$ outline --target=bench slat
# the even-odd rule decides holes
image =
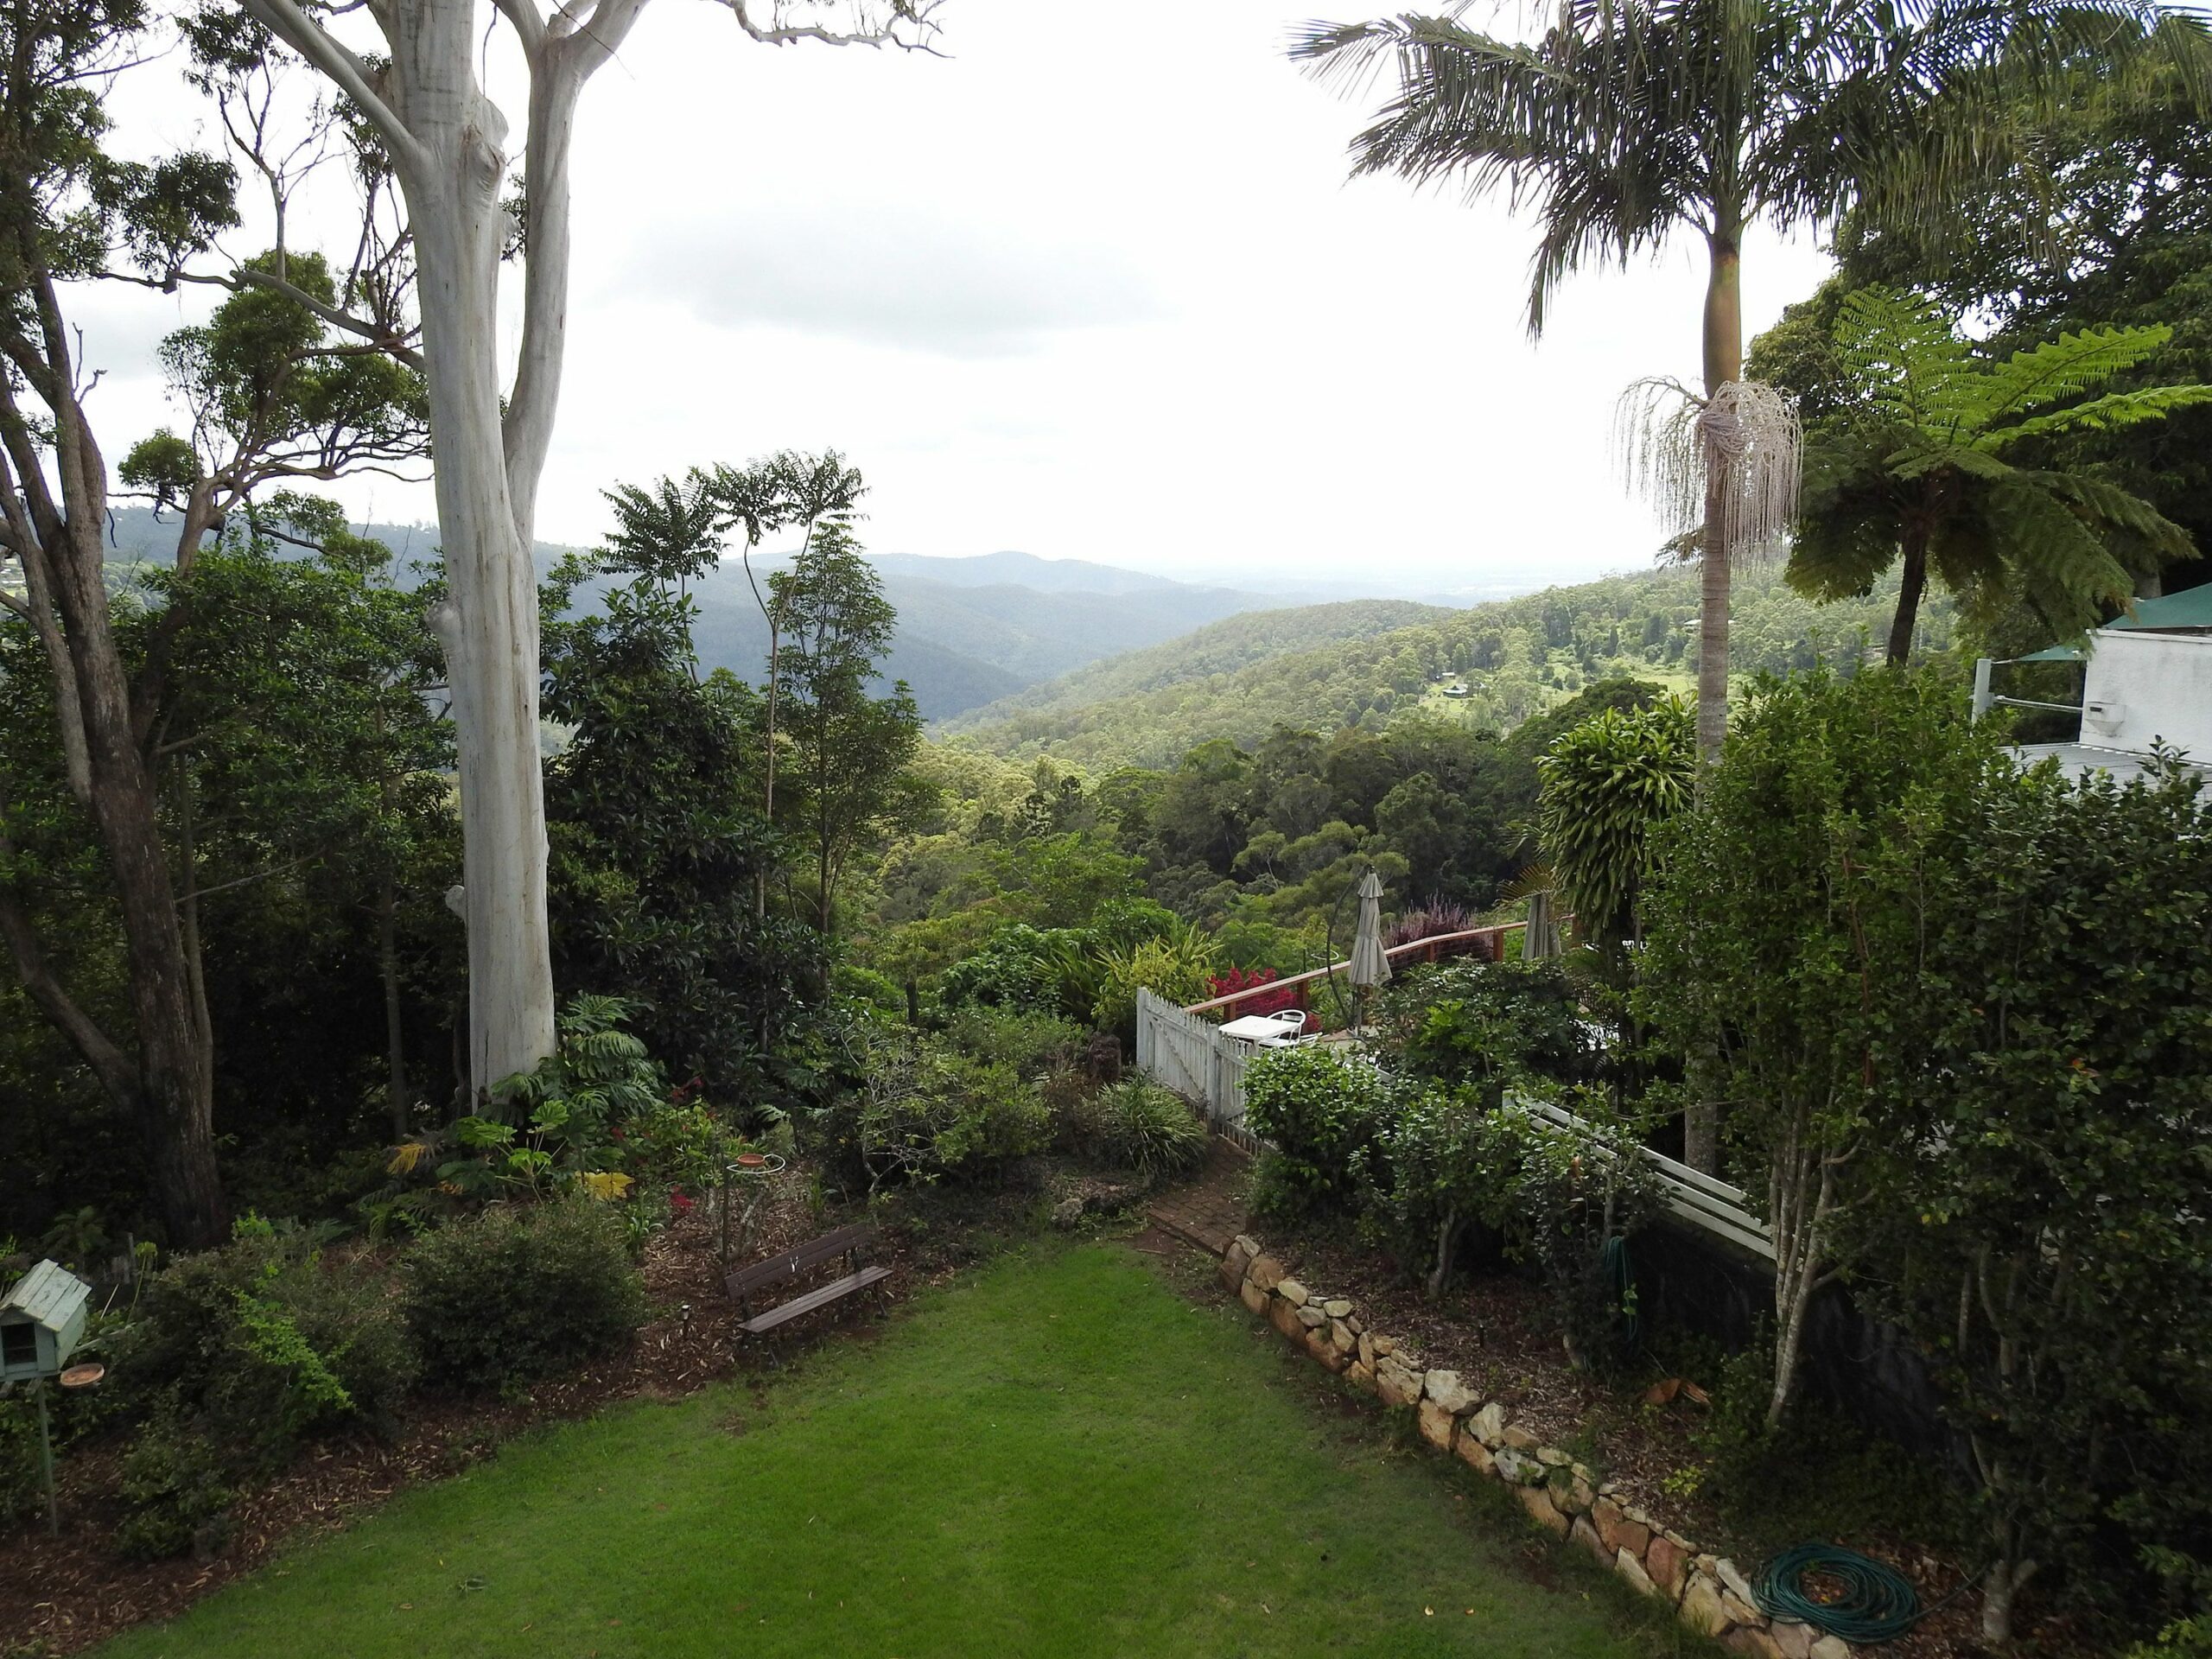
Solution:
[[[725,1281],[732,1299],[741,1299],[752,1291],[795,1277],[849,1251],[861,1249],[873,1243],[878,1232],[874,1224],[861,1223],[842,1228],[779,1255],[730,1274]]]
[[[740,1327],[747,1334],[760,1336],[789,1320],[811,1312],[890,1276],[890,1268],[872,1265],[821,1287],[747,1321]]]

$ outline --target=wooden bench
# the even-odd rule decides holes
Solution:
[[[778,1255],[731,1273],[725,1281],[743,1317],[741,1330],[746,1336],[765,1336],[789,1322],[880,1282],[890,1275],[890,1268],[880,1265],[857,1266],[858,1254],[874,1242],[879,1231],[873,1224],[862,1223],[842,1228]],[[797,1279],[841,1256],[846,1260],[844,1275],[754,1315],[752,1303],[756,1294]]]

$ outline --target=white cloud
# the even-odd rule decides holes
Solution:
[[[1380,93],[1344,99],[1298,73],[1282,47],[1311,0],[957,0],[944,9],[950,59],[746,43],[721,9],[665,0],[586,93],[577,137],[575,296],[561,418],[537,518],[547,537],[583,542],[600,533],[607,485],[786,447],[843,448],[874,483],[868,540],[882,550],[959,554],[1009,548],[1261,583],[1274,575],[1434,588],[1581,576],[1645,563],[1660,535],[1649,513],[1622,497],[1605,454],[1613,399],[1637,376],[1696,372],[1701,251],[1685,245],[1630,271],[1591,271],[1565,286],[1543,342],[1530,343],[1521,321],[1532,226],[1503,209],[1377,179],[1345,183],[1345,147]],[[1754,330],[1815,285],[1825,264],[1808,246],[1758,238],[1745,253],[1745,313]],[[358,511],[427,518],[429,494],[381,481],[347,490]]]

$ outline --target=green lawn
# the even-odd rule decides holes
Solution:
[[[758,1395],[733,1384],[673,1405],[636,1404],[525,1440],[469,1474],[408,1493],[346,1533],[297,1550],[167,1626],[142,1629],[102,1650],[108,1656],[1122,1656],[1425,1655],[1630,1656],[1676,1645],[1591,1569],[1543,1589],[1510,1562],[1522,1543],[1488,1490],[1470,1493],[1431,1457],[1392,1447],[1370,1413],[1345,1413],[1240,1306],[1188,1304],[1125,1247],[1039,1245],[1010,1256],[912,1309],[878,1341],[836,1344]]]

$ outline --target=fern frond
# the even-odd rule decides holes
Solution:
[[[2158,325],[2140,327],[2088,329],[2019,351],[1988,375],[1988,390],[1993,398],[1987,422],[1991,424],[2022,410],[2082,395],[2152,356],[2171,340],[2171,328]]]
[[[2072,407],[2034,416],[1984,435],[1984,448],[1998,448],[2022,438],[2069,431],[2109,430],[2161,418],[2174,409],[2212,402],[2212,385],[2195,384],[2157,387],[2109,394]]]

